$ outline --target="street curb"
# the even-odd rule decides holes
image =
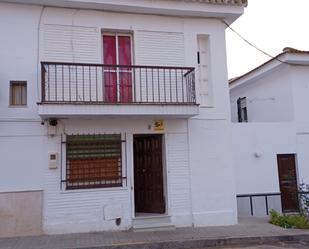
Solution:
[[[110,245],[103,246],[87,247],[73,247],[67,249],[194,249],[211,247],[226,246],[232,246],[251,245],[255,244],[259,245],[264,244],[268,244],[282,242],[305,242],[309,241],[309,234],[305,234],[301,235],[291,235],[269,236],[247,237],[237,237],[214,239],[199,239],[179,241],[173,241],[151,242],[146,242],[126,243]]]

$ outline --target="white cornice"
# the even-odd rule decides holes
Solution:
[[[212,18],[218,18],[223,19],[230,23],[236,20],[239,16],[243,14],[245,4],[240,4],[245,0],[0,0],[0,2],[12,3],[29,4],[41,5],[55,7],[77,8],[82,9],[91,9],[118,12],[162,15],[173,16],[189,17]]]

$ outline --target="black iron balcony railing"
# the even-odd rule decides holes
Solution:
[[[41,68],[42,90],[42,103],[79,104],[172,104],[196,104],[195,87],[195,73],[194,68],[186,67],[143,66],[106,65],[102,64],[61,63],[51,62],[41,62]]]

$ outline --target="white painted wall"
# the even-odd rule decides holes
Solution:
[[[37,34],[39,17],[41,8],[37,6],[21,6],[0,3],[0,29],[2,33],[0,37],[0,140],[0,156],[2,159],[0,165],[0,192],[39,189],[43,189],[43,174],[42,165],[46,164],[47,156],[44,150],[44,145],[47,141],[45,129],[40,124],[40,120],[37,114],[37,107],[36,102],[38,101],[37,80],[38,55],[37,50]],[[27,80],[28,106],[23,108],[9,107],[9,80]]]
[[[290,72],[290,80],[293,85],[293,90],[291,93],[294,97],[294,102],[295,122],[297,123],[299,132],[300,131],[309,131],[309,116],[305,114],[307,111],[307,107],[309,103],[308,97],[309,89],[309,66],[304,65],[302,66],[292,66]]]
[[[44,227],[46,232],[51,233],[62,233],[91,231],[110,230],[127,229],[131,227],[132,217],[134,217],[134,210],[132,206],[133,192],[130,187],[134,187],[133,179],[133,134],[137,134],[154,133],[152,129],[149,130],[149,125],[153,127],[153,119],[141,119],[137,120],[133,119],[78,120],[78,124],[73,120],[62,120],[67,134],[85,134],[122,133],[126,140],[126,146],[123,164],[123,175],[128,176],[128,181],[124,187],[116,188],[85,190],[70,190],[60,189],[60,167],[56,170],[50,170],[45,167],[45,198]],[[171,215],[175,225],[180,226],[187,226],[191,224],[190,213],[191,208],[190,195],[189,165],[187,141],[187,120],[166,120],[165,125],[166,160],[168,200],[168,214]],[[122,217],[122,223],[118,228],[115,224],[115,220],[104,220],[104,215],[103,208],[107,205],[111,206],[117,204],[121,204],[123,212]],[[52,151],[56,151],[61,155],[60,146],[60,136],[49,139],[53,141],[49,148]]]
[[[237,194],[264,193],[280,192],[279,185],[277,163],[277,154],[292,154],[297,153],[297,147],[295,135],[295,126],[290,123],[243,123],[239,124],[232,124],[233,155],[235,164]],[[255,156],[256,152],[260,157]]]
[[[185,66],[192,67],[197,67],[197,61],[196,54],[198,50],[197,35],[205,35],[209,36],[208,46],[209,52],[209,72],[205,79],[206,88],[212,89],[212,95],[199,94],[201,85],[196,83],[197,97],[197,103],[206,103],[211,102],[214,108],[205,109],[211,116],[212,112],[216,114],[226,107],[225,102],[221,101],[221,97],[217,103],[213,99],[217,96],[222,96],[221,90],[222,86],[226,93],[227,86],[221,84],[216,77],[222,78],[226,78],[225,74],[220,74],[220,70],[226,70],[225,60],[226,56],[222,49],[225,49],[225,40],[224,31],[225,27],[220,21],[207,19],[197,19],[170,17],[129,14],[114,13],[99,11],[50,8],[45,8],[42,14],[42,18],[40,28],[40,60],[45,61],[80,62],[91,63],[102,63],[101,30],[122,30],[133,33],[134,46],[133,51],[134,63],[140,65]]]
[[[231,162],[230,133],[229,127],[230,119],[230,115],[229,94],[227,84],[227,75],[226,54],[224,26],[214,21],[211,26],[206,26],[210,33],[209,40],[210,53],[209,57],[210,65],[210,73],[208,77],[208,81],[212,87],[213,96],[210,102],[213,106],[204,105],[200,106],[200,115],[189,119],[189,143],[192,193],[192,208],[194,225],[198,226],[229,225],[238,223],[237,222],[234,175]],[[194,44],[197,46],[196,34],[203,34],[206,28],[205,24],[191,20],[186,23],[185,45],[189,48]],[[191,50],[186,49],[186,62],[196,65],[196,55],[190,51],[197,51],[197,47]],[[200,85],[196,84],[198,94]],[[200,103],[209,103],[207,100]]]
[[[260,172],[259,165],[255,164],[260,160],[247,161],[249,153],[244,151],[255,149],[261,151],[263,146],[266,152],[271,154],[287,151],[297,153],[299,176],[299,180],[305,179],[307,181],[309,175],[304,166],[307,162],[306,151],[309,127],[309,116],[306,115],[308,102],[309,74],[309,67],[305,65],[281,66],[275,71],[270,71],[257,76],[241,85],[235,87],[232,85],[230,90],[232,111],[232,121],[237,123],[237,109],[236,102],[238,97],[247,97],[248,113],[249,121],[253,124],[234,124],[233,138],[234,144],[245,139],[245,143],[238,146],[239,151],[236,153],[238,158],[238,165],[244,168],[246,164],[250,165],[255,172]],[[242,181],[243,186],[237,189],[243,191],[252,181],[249,176],[245,182]],[[260,101],[253,101],[263,97],[273,98],[273,101]],[[266,157],[266,163],[262,157],[260,161],[266,164],[272,164],[269,157]],[[237,175],[247,176],[249,172],[241,170]],[[270,180],[269,183],[277,184],[277,180]],[[261,190],[266,191],[268,185],[266,184]],[[251,189],[249,188],[247,192],[254,192],[255,188]],[[269,173],[270,179],[273,179],[273,173]],[[271,123],[262,123],[262,121],[267,122]],[[261,146],[260,150],[257,146]],[[268,140],[262,141],[266,138]]]
[[[38,64],[38,25],[41,7],[35,6],[22,6],[17,5],[0,3],[0,19],[1,17],[0,28],[2,34],[0,37],[0,71],[0,119],[7,118],[25,118],[27,119],[38,118],[37,112],[38,90],[37,92],[38,82],[37,74]],[[27,108],[19,108],[9,107],[9,80],[27,80],[28,82],[27,88],[28,92],[28,104]]]
[[[233,161],[235,166],[236,184],[236,191],[237,195],[259,194],[272,193],[280,193],[277,158],[277,154],[296,154],[296,164],[298,175],[298,182],[300,183],[302,178],[306,177],[307,173],[303,168],[307,153],[299,150],[299,146],[306,148],[296,140],[295,127],[294,123],[242,123],[240,124],[232,124],[232,145]],[[254,216],[263,217],[267,217],[265,197],[253,197],[253,208]],[[237,198],[238,214],[241,218],[251,216],[250,207],[250,200],[246,197]],[[281,203],[280,196],[268,196],[268,205],[269,211],[273,209],[281,212]],[[301,142],[308,143],[309,139]]]
[[[134,42],[134,51],[135,63],[157,64],[163,58],[161,65],[170,65],[197,66],[196,52],[198,48],[197,35],[209,35],[210,65],[211,70],[208,76],[208,81],[213,87],[213,108],[204,108],[205,115],[209,118],[217,118],[223,115],[229,115],[224,97],[222,102],[222,96],[227,94],[226,75],[221,71],[226,71],[225,39],[224,32],[225,26],[219,21],[211,19],[197,19],[157,16],[125,14],[121,14],[99,11],[81,10],[54,8],[43,8],[36,6],[17,5],[1,3],[2,30],[9,34],[1,37],[1,56],[6,60],[1,60],[1,81],[6,83],[1,84],[1,111],[2,117],[22,117],[29,118],[29,113],[34,115],[30,117],[37,117],[37,104],[40,94],[40,70],[39,61],[48,60],[53,61],[96,62],[100,63],[102,59],[100,36],[101,29],[124,30],[132,31],[136,36]],[[9,95],[8,82],[11,80],[28,80],[28,108],[7,108]],[[168,40],[164,51],[148,48],[141,44],[144,40],[142,34],[146,32],[155,32],[158,36],[165,34],[167,38],[173,33],[178,34],[184,39],[178,43],[182,49],[173,47],[174,40]],[[23,36],[22,46],[16,41],[26,29],[28,34]],[[200,104],[199,84],[197,84],[197,99]],[[87,45],[79,43],[87,38]],[[20,19],[13,18],[16,12]],[[37,50],[41,51],[37,59]],[[148,60],[144,54],[149,53]],[[39,38],[41,45],[36,44]],[[26,18],[27,22],[20,22]],[[71,37],[67,34],[72,32]]]
[[[308,97],[309,91],[309,66],[303,65],[301,66],[293,66],[291,69],[291,81],[293,85],[294,106],[295,120],[296,132],[297,150],[297,154],[299,178],[299,182],[309,183],[309,167],[308,169],[309,157],[308,149],[309,141],[309,116],[307,113],[307,107],[309,103]]]
[[[298,184],[309,182],[309,176],[308,165],[309,159],[308,155],[309,141],[309,137],[307,132],[297,132],[298,126],[295,122],[279,123],[250,123],[232,124],[233,158],[235,166],[237,195],[272,193],[280,193],[278,171],[277,154],[295,154],[297,177]],[[262,197],[258,198],[254,197],[254,216],[266,216],[265,209],[265,199]],[[238,198],[238,210],[239,216],[250,216],[250,207],[248,198]],[[280,201],[280,197],[269,197],[269,210],[274,209],[281,211]],[[257,158],[256,154],[260,155]]]
[[[65,126],[65,131],[59,123],[58,136],[48,138],[46,126],[41,126],[36,104],[39,100],[40,81],[38,68],[40,60],[54,60],[80,62],[101,62],[100,34],[102,29],[128,30],[133,33],[135,42],[134,49],[135,63],[170,65],[197,66],[196,52],[198,47],[197,35],[207,35],[209,39],[209,63],[210,71],[207,81],[212,88],[211,105],[201,106],[199,115],[190,120],[178,119],[166,119],[165,137],[167,154],[168,209],[174,224],[180,226],[230,225],[236,223],[236,214],[235,185],[231,161],[229,124],[230,116],[228,96],[224,25],[220,21],[211,19],[155,16],[136,14],[124,14],[99,11],[51,8],[0,3],[0,26],[6,35],[0,36],[0,82],[0,110],[1,134],[0,149],[1,157],[6,159],[0,169],[6,173],[0,175],[1,191],[10,191],[36,189],[44,189],[43,229],[48,233],[57,233],[125,229],[130,228],[133,215],[131,190],[132,180],[129,176],[128,186],[123,188],[74,191],[65,191],[60,189],[60,169],[48,170],[48,152],[60,152],[60,133],[82,133],[121,132],[127,134],[127,168],[128,176],[132,175],[132,134],[137,133],[149,133],[148,124],[154,122],[152,118],[146,118],[86,119],[70,119],[61,121]],[[28,108],[8,108],[8,84],[9,80],[28,80]],[[103,206],[119,202],[123,208],[123,221],[120,227],[116,226],[114,221],[103,220]],[[166,47],[161,41],[155,40],[160,50],[144,44],[145,34],[150,32],[166,37]],[[200,98],[209,96],[199,94],[199,85],[196,85],[198,103],[210,103]],[[30,170],[31,174],[23,168],[22,162],[27,162],[25,167]],[[14,176],[14,172],[21,172],[22,175]],[[154,41],[148,36],[147,42]],[[13,151],[14,144],[18,145]],[[174,42],[179,45],[173,47]]]
[[[6,122],[0,121],[0,154],[1,158],[0,168],[1,172],[0,177],[0,192],[7,192],[27,190],[39,190],[43,189],[44,182],[43,175],[43,166],[47,164],[48,160],[48,157],[45,144],[49,143],[46,134],[45,127],[41,126],[39,121],[24,122],[8,121]]]
[[[309,182],[309,170],[308,166],[309,158],[309,135],[308,133],[304,133],[302,134],[300,133],[296,135],[297,147],[297,160],[298,178],[298,182],[308,184]]]
[[[277,154],[296,154],[296,162],[298,183],[309,183],[309,177],[308,165],[309,159],[308,155],[309,137],[309,117],[307,113],[309,86],[309,67],[305,65],[290,66],[282,65],[275,70],[264,71],[259,76],[259,69],[248,76],[250,79],[238,85],[241,79],[230,86],[232,122],[237,122],[237,107],[236,102],[239,97],[247,97],[248,118],[250,123],[234,124],[232,126],[233,151],[236,173],[236,178],[237,194],[247,194],[280,192],[278,176]],[[250,208],[248,199],[242,198],[238,200],[238,211],[240,216],[246,216],[250,215]],[[265,216],[265,204],[262,197],[254,203],[255,214],[257,211],[257,216]],[[278,210],[280,210],[280,200],[271,200]],[[256,152],[262,156],[258,158],[254,156]]]
[[[198,226],[237,224],[235,190],[235,182],[230,146],[230,135],[229,124],[224,120],[191,120],[189,123],[189,135],[190,139],[189,143],[190,153],[191,180],[192,184],[192,203],[194,224]]]
[[[291,122],[294,118],[293,87],[291,81],[291,71],[288,66],[284,66],[274,71],[270,71],[259,77],[257,77],[241,85],[233,87],[233,85],[230,86],[231,109],[232,117],[232,122],[238,122],[237,107],[237,98],[247,97],[247,102],[248,122]]]

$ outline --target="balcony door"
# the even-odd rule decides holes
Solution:
[[[104,88],[103,86],[104,91],[103,95],[104,97],[104,101],[108,103],[114,103],[118,102],[123,103],[128,103],[132,102],[132,72],[130,67],[132,64],[132,39],[131,35],[125,34],[119,34],[107,33],[103,35],[103,64],[108,65],[107,67],[104,67]],[[123,66],[125,67],[118,67]]]

